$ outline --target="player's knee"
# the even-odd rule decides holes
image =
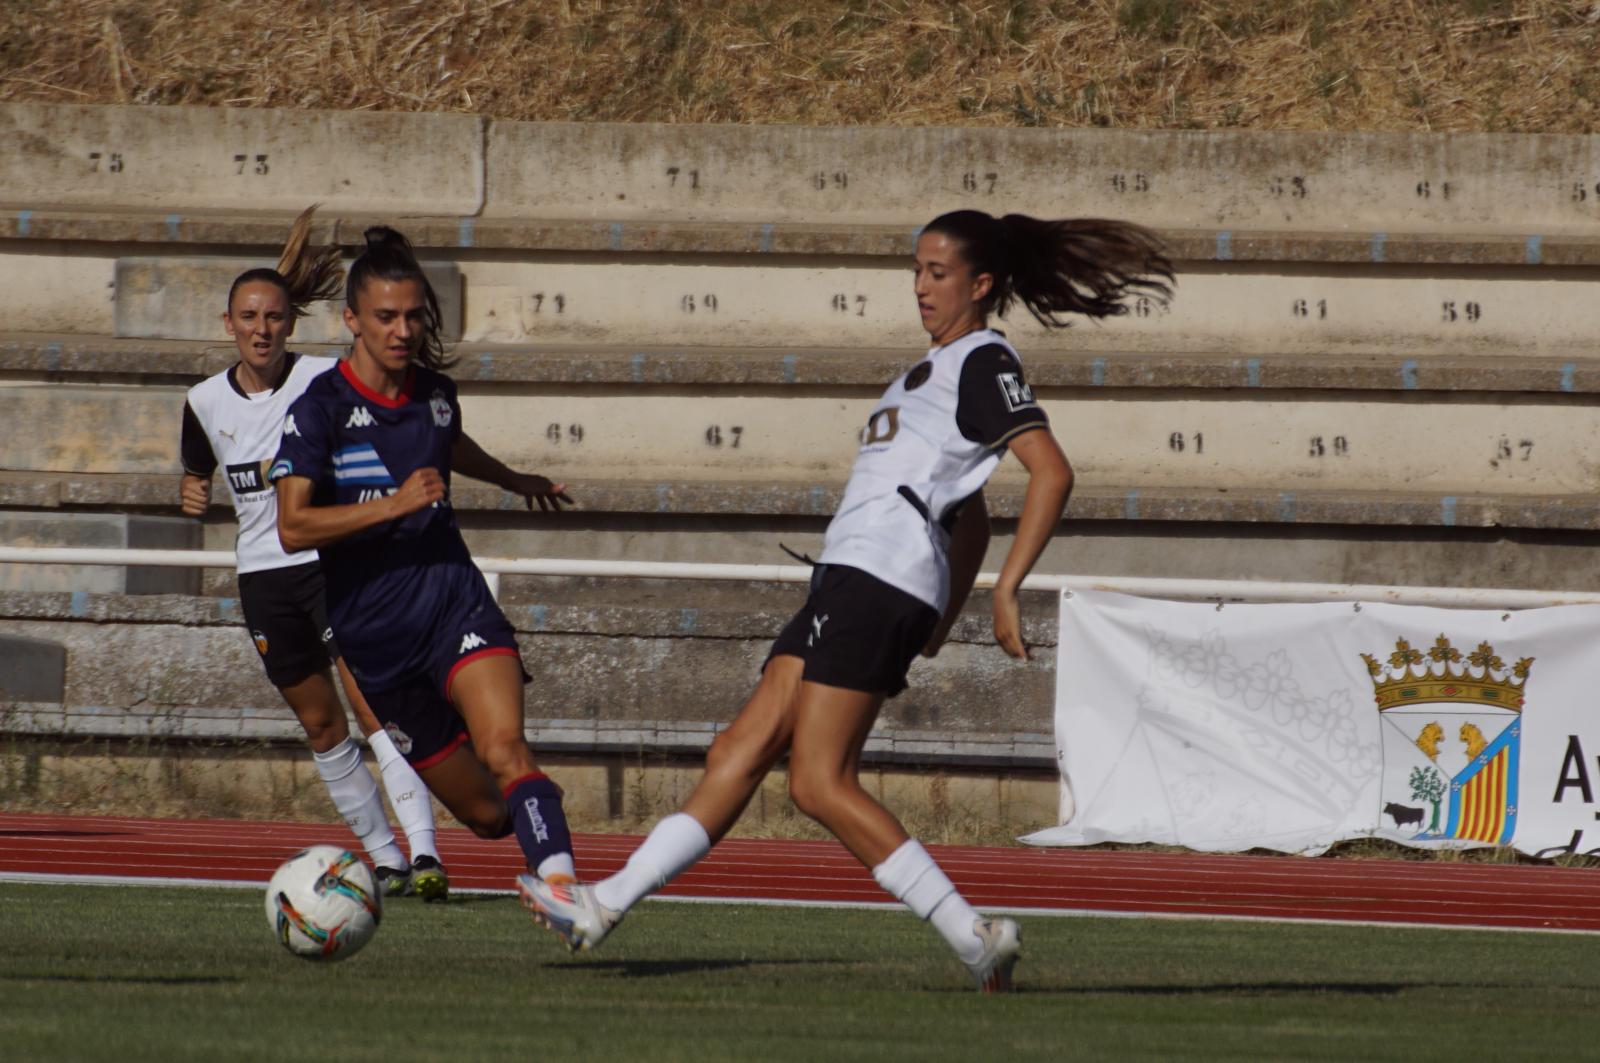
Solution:
[[[519,736],[509,736],[503,739],[489,741],[478,747],[478,756],[484,765],[499,784],[503,785],[537,770],[533,757],[525,741]]]
[[[458,820],[479,838],[493,840],[503,838],[513,833],[513,821],[504,802],[481,800],[472,802],[468,807],[452,810]]]
[[[789,779],[789,794],[797,809],[809,817],[820,822],[826,822],[834,804],[835,790],[831,779],[819,772],[791,764]]]

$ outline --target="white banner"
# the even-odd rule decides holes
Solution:
[[[1563,606],[1510,612],[1364,604],[1226,605],[1166,602],[1103,592],[1064,592],[1057,661],[1056,733],[1062,777],[1062,825],[1026,837],[1031,844],[1162,843],[1215,852],[1262,848],[1313,854],[1344,838],[1379,837],[1419,847],[1507,845],[1533,855],[1600,848],[1600,605]]]

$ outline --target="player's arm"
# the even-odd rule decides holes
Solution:
[[[293,475],[282,476],[275,481],[279,539],[284,549],[291,553],[325,546],[372,527],[426,508],[445,498],[444,480],[436,469],[424,468],[414,471],[394,494],[381,496],[359,503],[319,506],[312,503],[315,484],[310,478]]]
[[[562,503],[572,505],[572,500],[566,493],[566,484],[553,482],[544,476],[516,472],[488,453],[463,431],[456,436],[451,453],[451,467],[453,472],[493,484],[522,497],[531,511],[536,500],[541,510],[559,510]]]
[[[180,457],[184,471],[180,477],[179,496],[181,512],[190,517],[203,517],[209,505],[211,494],[211,478],[218,463],[202,425],[190,404],[185,402],[180,441]]]
[[[1039,427],[1016,434],[1008,443],[1009,449],[1028,470],[1029,478],[1022,512],[1018,520],[1015,536],[998,578],[993,597],[994,628],[997,641],[1010,656],[1026,659],[1030,656],[1022,639],[1017,593],[1021,583],[1037,560],[1059,522],[1073,484],[1073,473],[1053,434],[1047,428]]]
[[[963,503],[951,532],[951,540],[948,555],[950,574],[949,600],[942,618],[922,652],[927,657],[935,656],[948,636],[969,595],[986,553],[990,538],[990,527],[985,498],[981,489]]]

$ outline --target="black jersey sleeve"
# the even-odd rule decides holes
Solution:
[[[186,473],[201,477],[210,477],[216,469],[218,462],[201,423],[190,404],[186,401],[184,407],[180,443],[180,455],[182,467]]]
[[[1020,364],[1011,352],[999,344],[989,344],[971,352],[964,362],[960,378],[956,416],[957,425],[964,438],[997,450],[1022,431],[1049,427],[1048,419],[1026,382]]]

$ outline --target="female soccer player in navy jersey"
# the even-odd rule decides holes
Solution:
[[[285,552],[276,530],[276,498],[264,474],[276,450],[285,412],[314,378],[337,364],[335,358],[302,356],[286,350],[286,344],[309,302],[337,297],[344,276],[337,248],[313,251],[308,244],[312,207],[296,221],[276,269],[251,269],[234,279],[222,321],[238,350],[240,361],[189,390],[182,426],[180,502],[183,513],[202,517],[210,503],[211,477],[221,463],[239,523],[236,547],[240,599],[247,625],[269,678],[292,708],[306,733],[318,769],[337,808],[373,858],[379,882],[389,896],[414,891],[430,901],[447,897],[448,878],[438,858],[431,799],[425,786],[378,727],[331,638],[323,600],[323,576],[314,551]],[[363,764],[329,673],[329,660],[338,663],[345,692],[377,758],[385,785],[413,852],[410,867],[394,839],[375,782]]]
[[[455,383],[444,373],[438,301],[403,235],[382,226],[366,230],[366,247],[348,271],[344,318],[355,339],[349,359],[314,381],[284,419],[278,454],[269,472],[278,496],[278,534],[286,550],[318,549],[326,574],[329,618],[347,662],[380,723],[447,808],[483,838],[515,833],[534,875],[570,882],[574,872],[560,789],[536,765],[524,736],[522,665],[515,636],[468,553],[448,499],[451,470],[498,485],[550,510],[570,501],[564,487],[540,476],[515,473],[485,453],[463,430]]]
[[[884,699],[901,691],[914,656],[936,654],[972,587],[990,537],[982,488],[1006,450],[1014,453],[1030,474],[1024,506],[993,596],[994,635],[1007,654],[1025,659],[1016,592],[1059,522],[1073,475],[1024,377],[1017,352],[988,322],[1018,299],[1046,326],[1062,326],[1068,313],[1099,317],[1125,313],[1124,299],[1137,288],[1169,298],[1172,268],[1154,235],[1133,225],[1099,220],[1049,221],[960,210],[934,219],[917,239],[914,288],[921,320],[934,345],[927,355],[892,384],[869,416],[840,508],[830,524],[806,604],[777,638],[752,697],[708,751],[705,774],[679,813],[661,820],[619,873],[592,886],[518,879],[522,902],[574,949],[593,948],[634,904],[702,857],[733,825],[769,769],[787,752],[791,795],[798,808],[830,829],[887,890],[939,930],[984,991],[1008,990],[1020,951],[1020,933],[1013,920],[980,918],[918,842],[859,784],[859,757]]]

